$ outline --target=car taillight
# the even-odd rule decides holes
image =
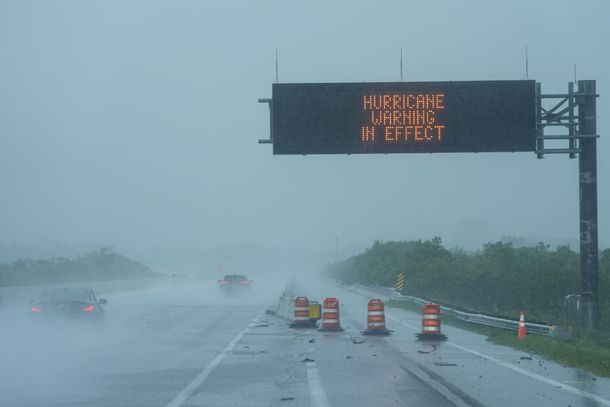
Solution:
[[[249,285],[250,283],[250,281],[248,280],[244,280],[240,281],[240,284],[245,285]]]
[[[41,311],[40,308],[36,307],[37,306],[33,306],[32,305],[31,310],[33,313],[37,313]]]
[[[95,307],[92,305],[87,305],[89,306],[82,307],[82,310],[86,312],[90,312],[94,311]]]
[[[230,282],[226,280],[223,280],[219,281],[219,284],[222,285],[228,285],[229,283]]]

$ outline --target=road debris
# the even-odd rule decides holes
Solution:
[[[456,363],[442,362],[434,362],[434,365],[439,366],[457,366],[457,364]]]
[[[433,350],[429,351],[418,350],[417,352],[421,354],[429,354],[437,350],[438,348],[438,346],[434,344],[432,344]]]
[[[301,361],[302,362],[314,362],[314,359],[308,358],[306,358]]]
[[[362,337],[350,337],[350,341],[351,340],[353,344],[360,344],[365,343],[367,339]]]

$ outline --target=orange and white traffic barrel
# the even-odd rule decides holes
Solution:
[[[322,320],[320,330],[323,331],[341,331],[343,330],[340,325],[340,321],[339,302],[337,299],[338,298],[330,297],[323,300],[322,315]]]
[[[430,304],[424,304],[423,309],[423,315],[422,320],[421,333],[417,335],[418,339],[435,339],[437,340],[442,339],[446,339],[446,336],[441,333],[441,310],[439,304],[428,303]]]
[[[302,296],[294,298],[294,313],[293,320],[290,326],[295,328],[304,327],[311,327],[315,326],[311,321],[309,315],[309,298]]]
[[[390,334],[391,331],[387,330],[385,324],[385,313],[384,304],[382,300],[378,299],[372,299],[368,302],[367,309],[367,329],[362,334],[371,335],[369,334],[385,335]]]

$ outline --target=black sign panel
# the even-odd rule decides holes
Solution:
[[[535,150],[535,80],[515,81],[429,82],[296,84],[274,84],[272,98],[273,154],[333,154],[388,153],[475,152],[511,152]]]

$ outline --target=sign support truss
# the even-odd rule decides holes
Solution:
[[[576,158],[577,154],[581,152],[580,145],[580,141],[584,139],[599,138],[598,134],[584,134],[579,125],[579,119],[577,110],[579,106],[584,104],[587,96],[581,88],[586,83],[592,82],[595,88],[595,81],[578,81],[578,91],[574,91],[574,82],[568,83],[568,92],[564,94],[542,94],[540,83],[536,83],[536,119],[537,131],[536,154],[539,159],[543,159],[545,154],[568,154],[570,158]],[[554,148],[544,144],[546,140],[565,140],[569,143],[563,148]],[[568,134],[545,134],[545,130],[564,127]],[[553,103],[550,108],[544,106],[543,101],[548,99]]]

